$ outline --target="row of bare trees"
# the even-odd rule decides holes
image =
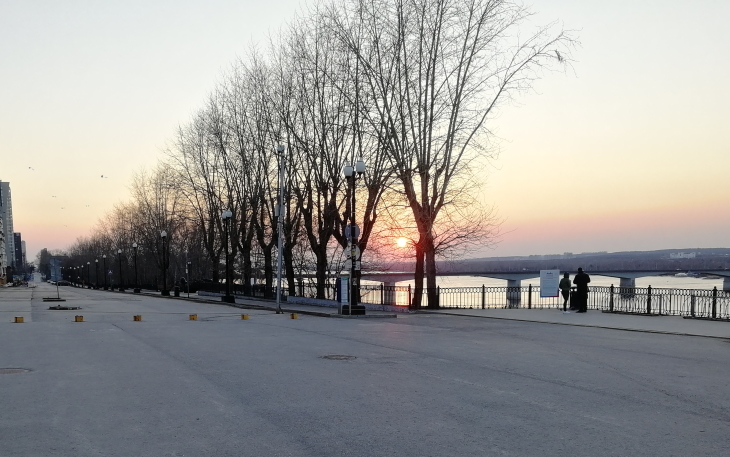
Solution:
[[[224,257],[221,212],[231,210],[230,253],[236,261],[236,275],[245,286],[260,274],[267,287],[272,285],[277,244],[276,212],[278,167],[283,159],[286,167],[283,249],[286,280],[293,291],[297,275],[313,274],[317,297],[324,297],[328,280],[341,271],[347,244],[343,227],[354,222],[361,226],[360,248],[370,262],[388,260],[396,238],[408,238],[416,268],[414,304],[419,307],[424,285],[435,294],[437,256],[493,241],[498,227],[494,215],[479,200],[484,167],[495,152],[489,124],[499,106],[530,87],[543,70],[565,64],[572,38],[554,25],[532,28],[530,11],[516,2],[493,0],[344,0],[315,5],[288,24],[264,51],[255,48],[234,64],[191,120],[180,127],[156,171],[138,174],[133,183],[131,202],[117,206],[87,238],[79,240],[69,253],[80,256],[137,242],[149,261],[161,266],[160,230],[169,233],[172,269],[193,258],[201,275],[218,282]],[[367,163],[367,171],[356,184],[343,178],[342,167],[361,158]],[[351,194],[357,192],[356,221],[351,221]],[[275,153],[277,145],[285,146],[282,155]]]

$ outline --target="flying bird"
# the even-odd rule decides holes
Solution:
[[[56,198],[56,196],[54,195],[52,195],[52,198]]]
[[[34,168],[29,166],[28,168],[31,170],[34,170]]]
[[[106,176],[102,175],[101,174],[101,178],[108,179],[108,176],[104,177]]]

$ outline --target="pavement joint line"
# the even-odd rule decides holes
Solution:
[[[229,306],[241,309],[248,309],[270,311],[277,312],[276,306],[270,306],[242,303],[232,303],[218,302],[214,300],[205,299],[190,297],[185,297],[163,296],[153,292],[142,292],[137,294],[125,292],[96,290],[100,292],[112,292],[116,294],[129,295],[141,295],[159,298],[183,300],[198,303],[221,305]],[[281,307],[282,313],[296,313],[304,315],[309,315],[318,317],[337,318],[349,319],[388,318],[397,318],[397,314],[359,315],[343,315],[332,313],[287,308]],[[240,300],[248,300],[250,299],[244,298]]]
[[[703,335],[690,333],[645,329],[634,329],[630,328],[585,324],[577,323],[555,322],[509,317],[483,316],[478,316],[451,312],[418,310],[417,313],[437,315],[441,315],[500,320],[506,320],[556,325],[560,325],[590,328],[597,328],[613,330],[648,333],[695,337],[719,339],[721,340],[730,341],[730,337],[726,337],[709,335]]]

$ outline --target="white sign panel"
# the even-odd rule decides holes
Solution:
[[[540,297],[557,297],[559,294],[560,270],[540,270]]]

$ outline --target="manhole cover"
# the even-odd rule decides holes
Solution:
[[[355,356],[345,355],[324,355],[326,356],[322,356],[322,358],[330,360],[353,360],[357,358]]]
[[[0,374],[17,374],[29,372],[32,370],[20,368],[0,368]]]

